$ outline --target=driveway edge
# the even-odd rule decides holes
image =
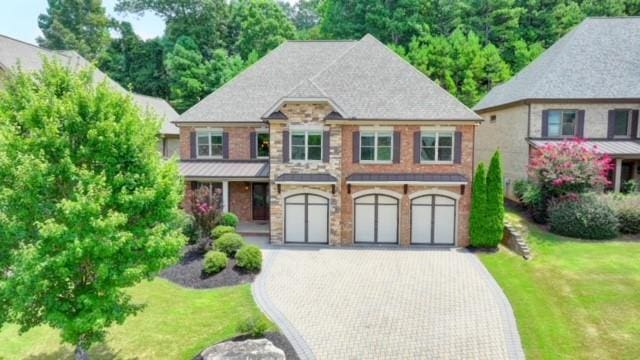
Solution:
[[[505,331],[504,335],[509,359],[525,359],[524,353],[514,313],[510,303],[508,299],[499,285],[488,270],[476,256],[464,249],[464,253],[472,264],[485,279],[493,295],[500,305],[501,320],[503,324]]]
[[[266,290],[265,280],[268,276],[272,265],[280,251],[275,249],[269,249],[268,255],[261,272],[251,286],[252,294],[259,308],[276,324],[291,343],[300,359],[307,360],[314,360],[315,357],[311,349],[300,333],[286,318],[277,308],[268,297]]]

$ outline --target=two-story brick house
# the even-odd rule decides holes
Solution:
[[[474,108],[485,120],[476,132],[476,160],[487,162],[494,151],[499,147],[503,156],[507,195],[513,199],[513,180],[527,178],[527,167],[532,150],[550,142],[576,137],[585,139],[586,146],[593,146],[615,159],[615,167],[611,174],[612,188],[617,192],[627,180],[640,178],[640,136],[638,128],[638,114],[640,107],[640,17],[622,17],[618,18],[588,18],[558,41],[509,81],[491,90]]]
[[[176,123],[180,129],[181,151],[181,169],[189,188],[208,186],[222,190],[223,208],[237,214],[243,222],[269,221],[271,242],[344,245],[359,244],[375,244],[468,245],[467,223],[470,204],[470,182],[472,174],[474,132],[481,118],[374,38],[368,35],[358,41],[288,41],[184,113]]]

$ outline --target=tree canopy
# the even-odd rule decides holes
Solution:
[[[183,186],[175,161],[162,161],[156,147],[160,120],[141,112],[130,97],[109,88],[106,83],[95,86],[90,69],[75,73],[59,64],[46,62],[42,71],[28,74],[17,69],[6,77],[0,90],[0,326],[6,322],[18,324],[22,332],[43,324],[60,330],[63,341],[76,345],[80,358],[92,344],[104,339],[106,329],[140,310],[142,305],[133,303],[124,289],[152,276],[178,259],[184,240],[181,230],[182,213],[178,206],[183,197]]]

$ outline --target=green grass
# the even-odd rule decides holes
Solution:
[[[481,260],[497,280],[512,304],[526,355],[528,359],[637,359],[640,352],[640,242],[618,240],[614,241],[583,241],[556,236],[523,219],[516,213],[508,211],[507,216],[512,222],[518,223],[529,230],[528,240],[534,254],[534,260],[525,261],[520,257],[506,250],[493,254],[480,255]]]
[[[146,308],[136,316],[128,319],[123,325],[112,327],[104,344],[100,344],[93,346],[90,353],[91,359],[190,359],[209,345],[237,335],[236,329],[239,323],[252,316],[261,315],[253,300],[249,285],[244,285],[208,290],[185,289],[162,279],[158,278],[151,282],[144,282],[129,290],[136,302],[148,304]],[[45,326],[35,328],[22,335],[18,335],[17,327],[12,324],[0,329],[0,359],[61,359],[72,358],[72,347],[68,345],[61,345],[57,331]],[[275,326],[269,322],[270,330],[274,330]]]

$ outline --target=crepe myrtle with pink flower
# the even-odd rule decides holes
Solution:
[[[575,138],[559,142],[549,143],[535,150],[528,167],[529,173],[538,183],[550,197],[554,197],[570,193],[581,193],[593,190],[603,190],[606,186],[610,185],[609,174],[613,167],[612,159],[607,155],[603,153],[595,146],[589,146],[581,139]]]

